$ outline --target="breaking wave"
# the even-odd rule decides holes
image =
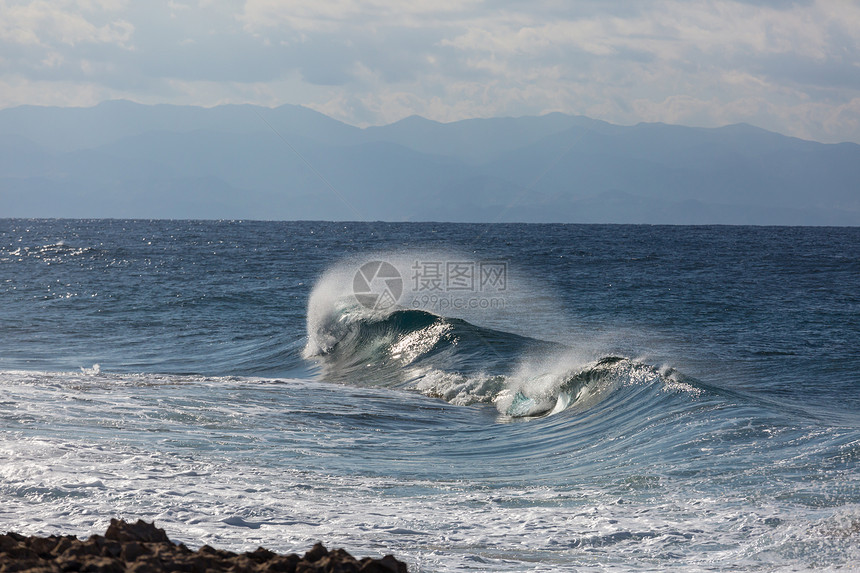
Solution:
[[[702,389],[673,369],[657,367],[628,357],[615,355],[582,356],[567,346],[502,330],[479,326],[461,318],[444,316],[422,309],[409,309],[396,306],[383,310],[368,308],[350,293],[348,277],[342,269],[325,274],[311,293],[308,311],[308,339],[303,355],[318,362],[323,379],[341,383],[414,390],[458,405],[493,404],[503,416],[525,418],[555,414],[565,411],[582,411],[611,396],[619,397],[619,393],[646,390],[657,395],[668,390],[700,393]]]

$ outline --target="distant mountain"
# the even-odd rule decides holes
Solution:
[[[235,218],[280,219],[486,221],[717,224],[860,225],[860,145],[824,144],[787,137],[743,124],[710,129],[654,124],[619,126],[587,118],[554,113],[538,117],[475,119],[443,124],[414,116],[386,126],[358,129],[301,106],[266,108],[247,105],[208,108],[163,105],[149,106],[114,100],[91,108],[46,108],[29,106],[0,110],[0,217]]]

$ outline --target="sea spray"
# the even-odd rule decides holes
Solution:
[[[325,222],[0,220],[0,505],[9,527],[26,533],[90,535],[104,531],[112,515],[157,522],[193,550],[206,544],[243,553],[263,546],[282,552],[303,551],[320,540],[369,556],[392,550],[417,571],[702,571],[852,570],[860,560],[860,422],[857,302],[860,229],[832,228],[334,223]],[[434,250],[456,255],[460,262],[509,261],[510,303],[498,309],[399,308],[365,320],[366,310],[333,309],[350,327],[310,361],[301,356],[309,343],[308,303],[313,285],[347,255],[358,263],[344,277],[347,288],[369,253],[417,254]],[[559,395],[547,413],[513,417],[491,400],[512,387],[526,398]],[[98,376],[79,370],[100,363]],[[402,268],[404,293],[413,283]]]
[[[493,403],[502,416],[525,418],[559,413],[570,408],[584,409],[624,385],[666,381],[657,369],[645,363],[611,355],[601,355],[594,340],[575,348],[510,332],[479,326],[456,316],[448,316],[392,303],[380,307],[379,302],[389,299],[369,296],[376,292],[390,294],[392,276],[397,298],[415,296],[403,285],[402,276],[415,266],[415,261],[441,259],[452,254],[415,252],[404,254],[378,253],[336,263],[321,276],[310,295],[307,316],[308,337],[303,356],[319,362],[323,379],[354,384],[416,390],[455,404]],[[533,295],[523,296],[524,288],[516,291],[517,311],[524,314]],[[390,267],[381,281],[376,276],[384,264]],[[356,296],[356,288],[362,289],[361,297]]]

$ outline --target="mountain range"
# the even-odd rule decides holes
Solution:
[[[361,128],[351,126],[304,107],[288,105],[272,108],[232,104],[209,108],[111,101],[89,108],[16,107],[0,110],[0,217],[29,217],[335,220],[709,224],[860,225],[860,144],[825,144],[788,137],[741,123],[713,129],[650,123],[626,126],[557,113],[531,117],[475,119],[440,124],[414,115],[389,125]]]

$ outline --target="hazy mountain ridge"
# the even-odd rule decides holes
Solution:
[[[816,144],[742,124],[710,129],[654,124],[619,126],[592,119],[555,113],[537,117],[474,119],[445,124],[414,116],[389,125],[359,129],[298,105],[264,108],[247,105],[206,108],[160,105],[151,107],[118,100],[90,108],[41,108],[29,106],[0,110],[0,217],[118,217],[500,221],[785,224],[860,225],[860,144]]]

